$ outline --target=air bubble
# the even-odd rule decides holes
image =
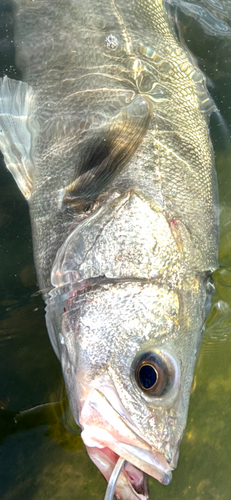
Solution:
[[[106,39],[107,47],[111,49],[115,49],[118,45],[118,40],[116,36],[112,34],[111,34],[106,37]]]

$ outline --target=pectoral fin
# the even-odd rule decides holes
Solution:
[[[102,191],[115,176],[119,174],[126,163],[127,163],[141,143],[143,138],[147,131],[151,115],[151,106],[148,98],[139,95],[127,106],[123,107],[117,115],[96,130],[90,132],[87,138],[80,147],[81,151],[79,154],[78,164],[76,168],[76,176],[70,185],[66,188],[63,200],[65,204],[73,206],[80,210],[97,198]]]
[[[25,83],[21,81],[12,80],[5,76],[3,79],[0,79],[0,148],[3,154],[6,165],[12,174],[26,199],[30,197],[32,186],[32,174],[33,166],[30,154],[31,146],[31,134],[28,128],[28,117],[30,112],[32,97],[32,89]]]

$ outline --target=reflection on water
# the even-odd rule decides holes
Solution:
[[[41,297],[36,294],[36,278],[34,273],[28,208],[13,180],[1,161],[0,173],[0,350],[0,498],[4,500],[77,499],[102,499],[105,491],[105,483],[99,472],[89,459],[68,410],[60,368],[50,345],[44,322],[44,306]],[[193,53],[208,79],[209,89],[221,113],[222,119],[211,119],[211,129],[216,155],[221,207],[221,226],[220,267],[214,275],[216,287],[211,312],[208,319],[194,380],[187,428],[181,447],[179,463],[170,486],[165,487],[150,478],[150,498],[158,500],[229,500],[231,487],[230,463],[231,453],[231,229],[231,150],[227,139],[231,125],[231,96],[230,92],[231,56],[231,42],[229,36],[231,13],[230,2],[207,0],[191,2],[184,0],[169,0],[180,37]],[[12,18],[10,4],[6,1],[0,6],[0,50],[1,74],[19,78],[14,67],[14,51],[12,41]],[[214,35],[214,30],[220,30],[222,23],[228,29]],[[217,19],[217,24],[211,28],[211,15]],[[203,8],[203,16],[198,18],[198,7]],[[181,6],[183,10],[176,9],[176,5]],[[229,13],[225,12],[227,6]]]

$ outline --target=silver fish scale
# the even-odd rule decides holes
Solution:
[[[150,200],[155,200],[165,214],[166,220],[183,224],[190,236],[191,253],[201,251],[203,263],[199,269],[206,271],[215,269],[217,264],[218,220],[218,203],[215,171],[211,159],[213,155],[207,127],[207,108],[211,110],[212,104],[205,87],[203,76],[187,54],[179,45],[169,23],[160,1],[118,1],[87,2],[71,1],[55,5],[44,1],[34,2],[19,1],[16,23],[17,59],[25,74],[25,79],[35,90],[33,114],[30,119],[33,143],[32,153],[36,167],[33,180],[34,185],[30,203],[35,236],[35,254],[41,288],[49,287],[49,273],[57,250],[70,231],[86,214],[86,208],[94,211],[94,203],[100,191],[90,198],[87,207],[76,210],[67,204],[62,205],[63,191],[73,184],[81,168],[82,158],[79,154],[80,146],[88,148],[88,141],[97,142],[99,137],[111,138],[118,115],[139,94],[145,98],[150,116],[149,125],[137,124],[142,130],[141,139],[136,137],[136,130],[131,131],[136,143],[121,172],[108,183],[102,183],[101,190],[109,197],[113,190],[121,194],[130,189],[137,188]],[[119,139],[126,125],[126,120],[120,123]],[[107,39],[114,36],[117,42],[112,48]],[[39,134],[33,133],[39,126]]]

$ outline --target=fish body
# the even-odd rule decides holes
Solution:
[[[210,275],[216,269],[219,238],[217,182],[208,125],[209,115],[214,106],[207,92],[204,77],[187,51],[179,44],[162,0],[67,1],[63,2],[15,0],[15,32],[17,63],[23,74],[23,83],[3,78],[0,89],[0,144],[6,164],[29,203],[38,280],[46,302],[46,320],[50,339],[61,364],[73,417],[82,429],[82,437],[90,456],[108,481],[119,455],[127,461],[116,486],[115,494],[124,500],[145,499],[148,495],[144,472],[167,484],[177,463],[180,442],[186,425],[190,391],[196,357],[213,290]]]

